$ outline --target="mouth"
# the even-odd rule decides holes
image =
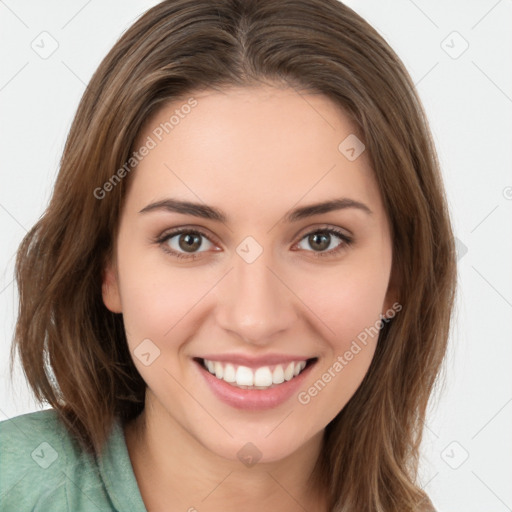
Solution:
[[[318,358],[299,359],[278,364],[251,367],[223,361],[199,358],[194,358],[194,361],[201,365],[202,368],[218,379],[236,388],[247,390],[263,390],[272,389],[295,379],[316,362]]]
[[[305,385],[306,379],[318,361],[317,357],[303,359],[299,356],[275,356],[257,360],[235,355],[225,355],[221,361],[220,356],[210,355],[204,358],[194,357],[193,362],[210,392],[223,403],[240,410],[253,411],[260,411],[272,409],[288,402],[292,396],[297,394],[300,388]]]

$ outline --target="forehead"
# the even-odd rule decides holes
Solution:
[[[364,151],[356,160],[349,160],[339,144],[355,135],[355,126],[341,108],[324,95],[300,92],[293,89],[262,86],[247,88],[233,88],[220,91],[211,90],[194,93],[167,104],[149,118],[138,136],[134,150],[148,144],[153,147],[136,167],[130,193],[138,206],[170,196],[213,204],[222,204],[224,212],[234,208],[238,216],[251,215],[263,210],[277,214],[285,207],[289,208],[301,200],[306,203],[345,196],[366,202],[379,202],[379,195],[367,155]]]

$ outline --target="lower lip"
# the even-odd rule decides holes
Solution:
[[[263,410],[276,407],[287,401],[300,387],[316,362],[310,363],[299,375],[272,388],[262,390],[252,389],[242,389],[232,385],[216,377],[203,367],[202,362],[194,361],[213,393],[223,402],[237,409],[254,410]]]

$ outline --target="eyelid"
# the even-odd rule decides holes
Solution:
[[[309,235],[317,233],[327,233],[332,236],[333,235],[339,239],[340,239],[340,243],[333,249],[326,251],[304,251],[312,254],[314,258],[323,257],[328,258],[337,256],[342,251],[349,248],[354,243],[354,239],[352,235],[346,235],[341,228],[335,227],[327,226],[325,227],[320,227],[308,229],[306,232],[299,236],[299,241],[293,246],[295,247],[303,241]]]
[[[191,225],[182,226],[165,230],[155,238],[155,241],[161,241],[183,233],[194,233],[202,236],[209,240],[212,243],[218,246],[221,245],[220,241],[212,234],[205,228],[197,226]]]
[[[338,231],[348,238],[352,240],[354,236],[352,232],[348,229],[337,226],[330,224],[325,223],[316,224],[310,225],[298,231],[294,238],[300,237],[301,241],[304,236],[319,231],[326,231],[333,230]]]

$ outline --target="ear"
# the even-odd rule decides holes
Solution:
[[[113,313],[122,313],[122,309],[121,298],[119,288],[119,282],[116,264],[109,260],[104,266],[102,278],[102,295],[105,306]]]
[[[382,314],[385,317],[389,317],[389,311],[395,311],[397,307],[393,307],[394,304],[400,304],[400,297],[401,281],[397,266],[393,259],[392,269],[390,278],[384,302]],[[401,305],[398,310],[398,312],[401,308]]]

